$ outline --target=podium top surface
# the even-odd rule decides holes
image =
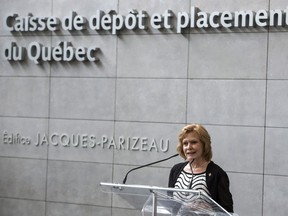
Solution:
[[[117,193],[122,193],[138,195],[144,195],[142,196],[150,195],[152,191],[153,192],[165,193],[170,192],[181,192],[192,193],[199,196],[202,193],[196,190],[186,189],[182,189],[170,188],[154,186],[144,185],[128,185],[124,184],[112,183],[101,182],[100,184],[102,189],[104,192]]]

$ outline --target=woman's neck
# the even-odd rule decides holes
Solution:
[[[190,168],[192,173],[200,173],[205,172],[208,165],[209,161],[207,161],[203,159],[198,159],[200,160],[195,160],[191,163],[190,164]]]
[[[208,161],[204,160],[206,159],[200,158],[202,159],[197,159],[193,160],[192,164],[191,165],[192,167],[196,169],[197,168],[203,167],[206,163],[207,164]]]

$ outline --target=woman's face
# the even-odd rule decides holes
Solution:
[[[194,132],[189,132],[183,140],[182,142],[183,144],[183,151],[186,158],[186,160],[190,161],[194,159],[196,160],[201,159],[202,159],[203,153],[203,145],[199,139],[198,135]]]

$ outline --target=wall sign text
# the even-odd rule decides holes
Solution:
[[[67,16],[61,18],[53,16],[48,17],[34,16],[30,13],[24,17],[16,13],[8,15],[5,19],[6,27],[11,33],[20,33],[31,32],[36,33],[47,31],[55,33],[61,31],[84,31],[88,30],[97,32],[100,31],[106,31],[113,35],[118,35],[122,30],[131,31],[152,29],[159,30],[167,29],[177,33],[182,33],[188,29],[207,29],[252,28],[259,27],[263,28],[268,27],[288,27],[288,8],[284,9],[267,10],[261,9],[257,11],[248,10],[234,11],[219,11],[205,12],[196,7],[192,6],[189,11],[174,12],[168,9],[161,13],[154,13],[150,15],[144,10],[140,10],[130,9],[126,15],[120,14],[113,10],[106,12],[97,9],[94,14],[88,17],[79,14],[75,11],[70,12]],[[60,41],[53,47],[44,46],[39,42],[34,41],[27,46],[19,46],[15,41],[8,45],[4,51],[4,58],[9,61],[22,61],[26,59],[32,60],[36,64],[53,61],[60,62],[68,62],[75,61],[82,62],[86,61],[93,62],[100,60],[97,54],[100,49],[97,45],[86,47],[83,46],[75,47],[68,41]]]

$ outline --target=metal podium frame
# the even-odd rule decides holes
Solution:
[[[101,182],[100,185],[103,192],[111,193],[115,193],[125,200],[135,208],[142,212],[142,216],[146,216],[148,212],[153,216],[157,216],[158,214],[163,215],[179,216],[186,215],[192,215],[223,216],[233,216],[229,213],[222,207],[217,203],[210,197],[200,192],[195,190],[181,189],[160,187],[156,186],[138,185],[130,185],[114,183],[109,183]],[[173,196],[173,193],[178,193],[185,194],[191,198],[188,199],[178,199]]]

